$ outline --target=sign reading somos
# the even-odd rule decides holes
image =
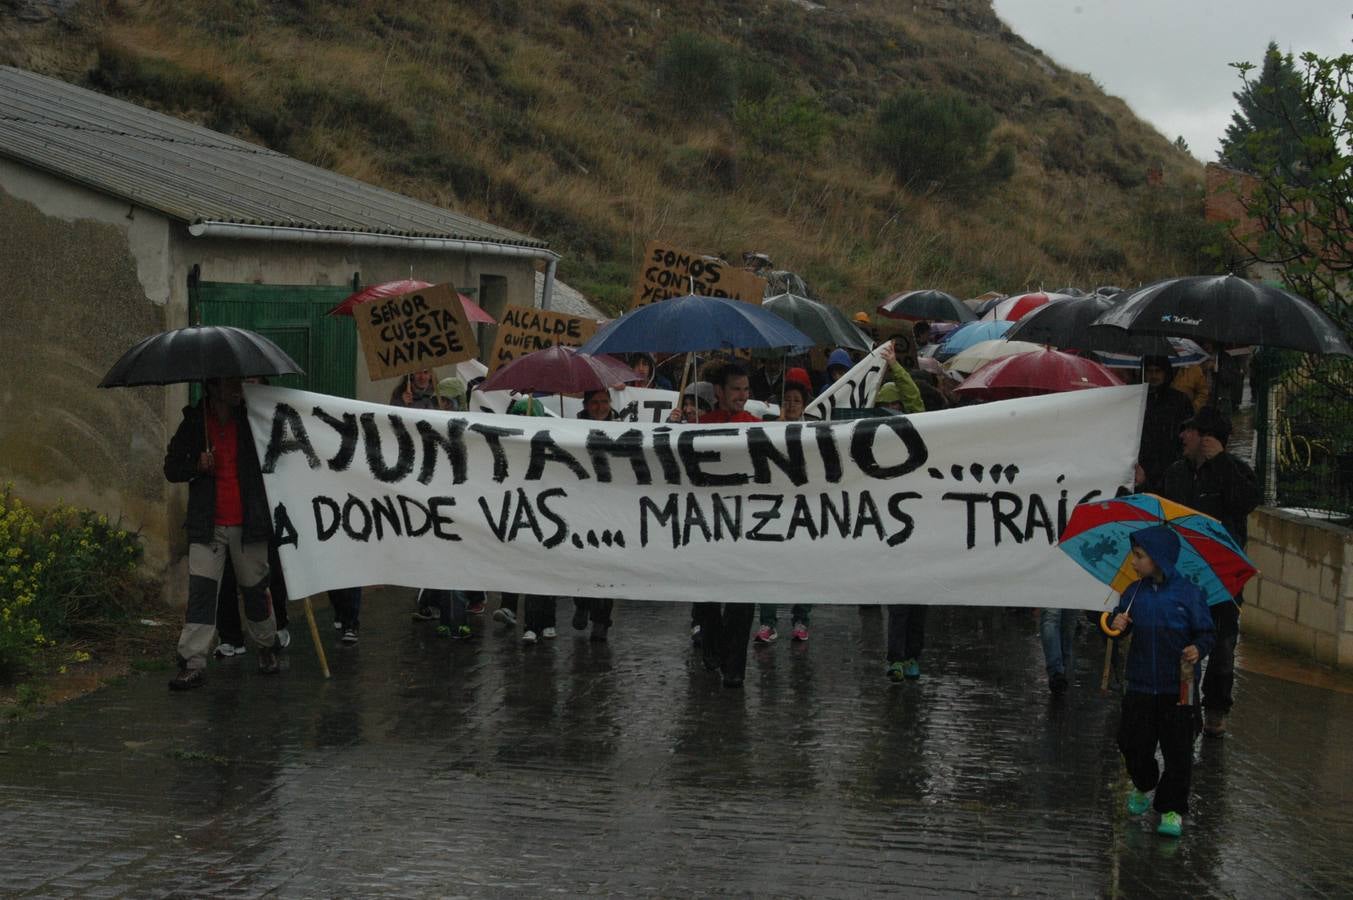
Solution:
[[[375,380],[408,374],[426,368],[456,363],[477,356],[478,346],[458,295],[449,284],[439,284],[426,289],[358,306],[355,311],[355,318],[370,377]]]
[[[1055,546],[1074,504],[1113,493],[1132,476],[1145,397],[1144,386],[1101,388],[922,414],[840,422],[727,425],[664,425],[408,410],[275,387],[245,386],[250,422],[276,527],[287,585],[296,596],[347,586],[378,583],[687,602],[694,597],[749,602],[886,602],[1103,609],[1105,589]]]
[[[763,299],[766,282],[758,276],[735,267],[720,259],[698,255],[657,241],[650,241],[646,247],[631,305],[632,309],[675,296],[682,296],[692,293],[703,296],[723,297],[758,303]]]
[[[597,323],[588,318],[550,311],[509,305],[501,316],[495,341],[489,359],[489,371],[495,371],[504,364],[532,352],[555,346],[577,347],[591,338],[597,327]]]

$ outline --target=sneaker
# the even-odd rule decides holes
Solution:
[[[1204,723],[1202,731],[1207,736],[1217,738],[1223,737],[1226,732],[1226,718],[1224,714],[1211,711],[1206,711],[1204,715]]]
[[[358,632],[356,626],[344,628],[341,638],[341,643],[348,645],[352,645],[358,643]]]
[[[435,631],[436,636],[442,638],[450,638],[453,634],[453,630],[452,626],[439,624],[436,628]]]
[[[589,640],[593,642],[605,642],[607,639],[607,633],[610,627],[600,623],[593,623],[590,635]]]
[[[501,607],[494,611],[493,616],[494,621],[508,625],[515,625],[517,620],[515,614],[512,610],[505,607]]]
[[[891,682],[898,683],[902,682],[905,677],[905,669],[904,662],[892,662],[886,669],[886,676]]]
[[[525,644],[535,644],[538,639],[536,632],[533,630],[528,629],[522,632],[521,640]]]
[[[697,624],[692,624],[690,632],[691,641],[694,646],[701,646],[701,626]]]
[[[920,678],[920,671],[919,662],[915,659],[908,659],[903,662],[903,674],[905,678],[914,680]]]
[[[343,630],[344,626],[341,620],[337,619],[334,619],[332,624],[335,631],[341,632]]]
[[[744,683],[744,676],[739,674],[725,674],[722,679],[722,683],[725,688],[741,688]]]
[[[1063,694],[1068,690],[1069,684],[1068,680],[1065,674],[1059,672],[1049,676],[1048,686],[1051,693],[1055,695],[1059,695]]]
[[[571,622],[573,628],[580,631],[586,629],[589,621],[589,610],[585,607],[575,607]]]
[[[1157,831],[1160,834],[1173,837],[1180,837],[1182,833],[1182,816],[1176,812],[1164,812],[1161,816]]]
[[[793,641],[798,642],[806,642],[809,637],[809,630],[805,623],[800,622],[794,624],[791,636]]]
[[[277,657],[276,649],[266,648],[261,648],[258,654],[258,667],[260,674],[267,675],[279,674],[280,666]]]
[[[221,642],[214,651],[217,658],[228,658],[246,653],[247,648],[244,644],[238,645],[225,642]]]
[[[545,639],[555,639],[557,635],[556,627],[545,627],[541,632],[541,636]]]
[[[460,625],[452,629],[449,636],[454,640],[465,640],[473,637],[471,628],[467,625]]]
[[[1149,795],[1134,788],[1129,792],[1126,803],[1128,812],[1132,815],[1142,815],[1149,807],[1151,802]]]
[[[168,682],[168,688],[172,691],[185,691],[202,687],[205,682],[205,669],[179,669],[178,674]]]
[[[466,613],[472,615],[482,615],[485,611],[486,605],[483,600],[477,600],[467,604]]]
[[[756,644],[768,644],[777,640],[778,635],[774,627],[767,625],[762,625],[755,634],[753,639]]]
[[[291,636],[288,628],[281,628],[276,631],[277,646],[282,649],[289,647],[291,640]],[[239,652],[244,652],[242,647]]]
[[[415,621],[430,621],[438,618],[439,613],[435,608],[427,606],[421,606],[413,612],[411,618]]]

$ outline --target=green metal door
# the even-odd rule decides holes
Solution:
[[[261,333],[275,342],[295,360],[305,372],[305,376],[287,376],[271,379],[271,383],[349,398],[355,397],[356,336],[354,321],[349,317],[330,317],[326,312],[351,293],[349,286],[240,284],[236,283],[198,282],[193,299],[195,321],[205,325],[227,325],[245,328]]]

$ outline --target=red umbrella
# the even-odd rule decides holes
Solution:
[[[622,362],[606,355],[593,356],[579,352],[576,348],[556,346],[525,355],[503,366],[479,386],[480,391],[511,390],[528,393],[539,392],[567,394],[606,389],[617,384],[642,381],[643,377]]]
[[[1041,292],[1033,292],[1009,297],[992,306],[981,318],[986,321],[996,320],[1017,321],[1030,312],[1049,303],[1070,299],[1069,295]]]
[[[984,365],[969,376],[954,389],[961,394],[988,400],[1007,399],[1099,387],[1114,386],[1124,384],[1113,372],[1096,362],[1054,349],[1043,350],[1005,357]]]
[[[371,285],[347,297],[338,305],[329,311],[329,315],[342,316],[352,316],[357,305],[432,287],[431,283],[418,280],[406,279]],[[458,294],[470,323],[497,324],[495,319],[465,294]]]

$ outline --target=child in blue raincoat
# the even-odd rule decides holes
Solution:
[[[1127,799],[1128,812],[1138,816],[1152,805],[1161,815],[1158,833],[1178,837],[1182,831],[1182,818],[1188,811],[1193,741],[1196,735],[1196,707],[1180,703],[1181,663],[1195,664],[1213,648],[1214,628],[1202,590],[1180,575],[1175,568],[1180,552],[1179,536],[1166,525],[1143,529],[1132,536],[1132,565],[1140,579],[1123,591],[1113,619],[1114,630],[1131,629],[1134,635],[1126,665],[1127,690],[1123,699],[1118,744],[1134,786]],[[1155,760],[1158,745],[1164,760],[1163,773]]]

